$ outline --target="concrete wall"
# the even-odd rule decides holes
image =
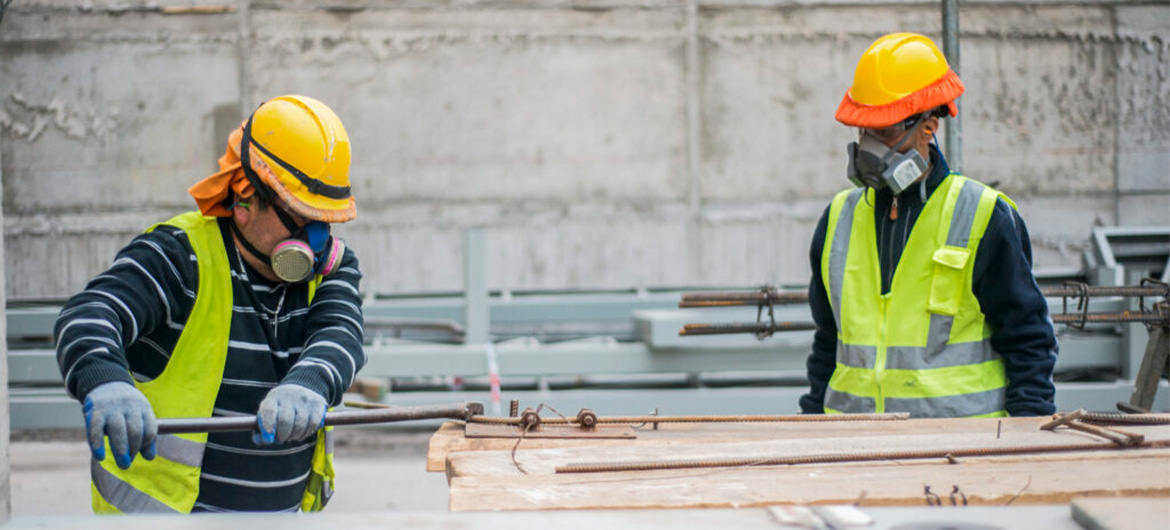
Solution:
[[[0,341],[0,525],[10,518],[12,511],[12,496],[11,481],[10,435],[11,429],[9,419],[8,364],[7,341]],[[0,336],[6,336],[6,319],[0,319]],[[6,300],[4,289],[0,287],[0,307],[4,307]],[[5,249],[0,244],[0,272],[5,269],[2,258]],[[3,157],[0,153],[0,179],[3,175]],[[0,206],[0,225],[2,225],[3,211]],[[4,283],[4,275],[0,273],[0,284]],[[0,197],[3,197],[3,189],[0,187]]]
[[[194,206],[184,189],[211,171],[229,132],[259,101],[283,93],[306,93],[331,104],[345,122],[354,144],[353,176],[360,218],[338,230],[360,253],[369,293],[460,290],[462,231],[470,225],[488,228],[491,284],[494,288],[615,287],[808,281],[807,244],[816,221],[833,192],[845,187],[843,148],[854,133],[831,118],[862,51],[881,33],[919,30],[940,40],[940,1],[847,2],[840,0],[422,0],[233,2],[220,14],[167,13],[163,8],[194,6],[190,0],[125,1],[22,0],[11,5],[0,29],[0,151],[3,163],[7,290],[11,297],[65,297],[110,263],[114,252],[145,225]],[[1076,267],[1092,226],[1117,224],[1170,225],[1170,1],[1031,1],[967,0],[961,11],[965,173],[1000,186],[1017,200],[1034,238],[1037,267]]]

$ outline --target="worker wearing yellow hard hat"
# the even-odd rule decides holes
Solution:
[[[818,223],[810,251],[810,308],[818,328],[807,364],[811,390],[799,400],[805,413],[846,413],[905,412],[917,417],[980,417],[1046,415],[1054,412],[1053,370],[1058,348],[1046,303],[1031,272],[1031,247],[1027,230],[1012,201],[1003,193],[950,170],[934,139],[941,118],[957,115],[956,101],[965,87],[936,45],[926,35],[893,32],[878,39],[862,54],[835,119],[857,129],[857,140],[847,145],[847,177],[856,187],[836,194]]]
[[[68,392],[82,402],[93,459],[91,468],[93,508],[96,512],[313,511],[322,509],[333,491],[332,429],[323,426],[326,409],[337,404],[365,362],[359,283],[362,277],[356,256],[331,230],[331,224],[351,221],[357,213],[350,183],[350,140],[339,117],[324,102],[291,94],[265,101],[230,134],[218,171],[188,189],[199,208],[150,227],[120,251],[112,266],[66,303],[56,326],[58,357]],[[158,434],[157,418],[198,418],[255,414],[256,426],[252,433]]]

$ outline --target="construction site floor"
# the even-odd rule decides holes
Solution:
[[[448,494],[445,476],[426,472],[426,450],[431,432],[391,432],[368,429],[338,430],[337,463],[339,476],[338,491],[329,505],[329,513],[343,513],[381,511],[443,512],[447,510]],[[89,451],[80,431],[74,432],[56,432],[49,435],[16,432],[10,447],[12,511],[14,517],[77,515],[90,514]]]

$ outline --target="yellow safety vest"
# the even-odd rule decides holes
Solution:
[[[134,382],[151,404],[157,418],[211,417],[226,362],[233,300],[231,279],[227,253],[215,218],[189,211],[162,223],[182,229],[187,235],[198,263],[199,287],[191,313],[163,372],[151,382]],[[207,433],[161,435],[157,436],[157,456],[153,461],[137,457],[128,470],[119,469],[112,458],[91,462],[92,505],[95,513],[189,513],[198,497],[200,473]],[[318,436],[309,481],[301,504],[304,511],[320,511],[334,490],[332,427],[326,427]],[[309,284],[310,302],[321,277],[317,276]],[[106,453],[113,454],[106,439]]]
[[[862,188],[840,192],[831,204],[820,270],[838,329],[836,365],[824,398],[825,413],[907,412],[916,417],[1005,417],[1006,374],[1002,358],[990,347],[990,331],[972,288],[972,272],[977,249],[999,197],[1015,206],[1003,193],[952,172],[931,196],[912,230],[894,274],[889,293],[883,295],[873,207],[874,191]]]

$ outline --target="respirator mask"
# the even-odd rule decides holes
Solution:
[[[344,242],[331,236],[329,224],[318,221],[312,221],[299,228],[289,214],[274,205],[270,205],[291,235],[276,244],[271,255],[259,251],[244,237],[234,222],[229,223],[241,243],[249,252],[269,266],[281,281],[289,283],[298,283],[306,280],[314,274],[328,276],[338,269],[345,250]]]
[[[848,159],[847,176],[857,187],[869,187],[880,190],[887,187],[896,195],[905,190],[929,168],[929,164],[916,149],[911,149],[904,153],[897,152],[910,138],[927,115],[921,114],[903,122],[903,130],[908,131],[898,143],[891,148],[878,139],[878,134],[863,128],[858,142],[851,142],[847,147]]]
[[[271,255],[259,251],[242,234],[234,221],[230,224],[239,241],[249,252],[269,266],[281,281],[289,283],[303,282],[315,274],[327,277],[339,268],[345,249],[345,244],[340,239],[331,236],[329,224],[321,221],[311,221],[303,226],[298,226],[289,213],[278,206],[274,192],[263,184],[250,165],[250,121],[245,125],[240,155],[241,164],[256,193],[271,206],[291,236],[275,244]],[[297,171],[287,163],[266,152],[274,161],[290,171]]]

